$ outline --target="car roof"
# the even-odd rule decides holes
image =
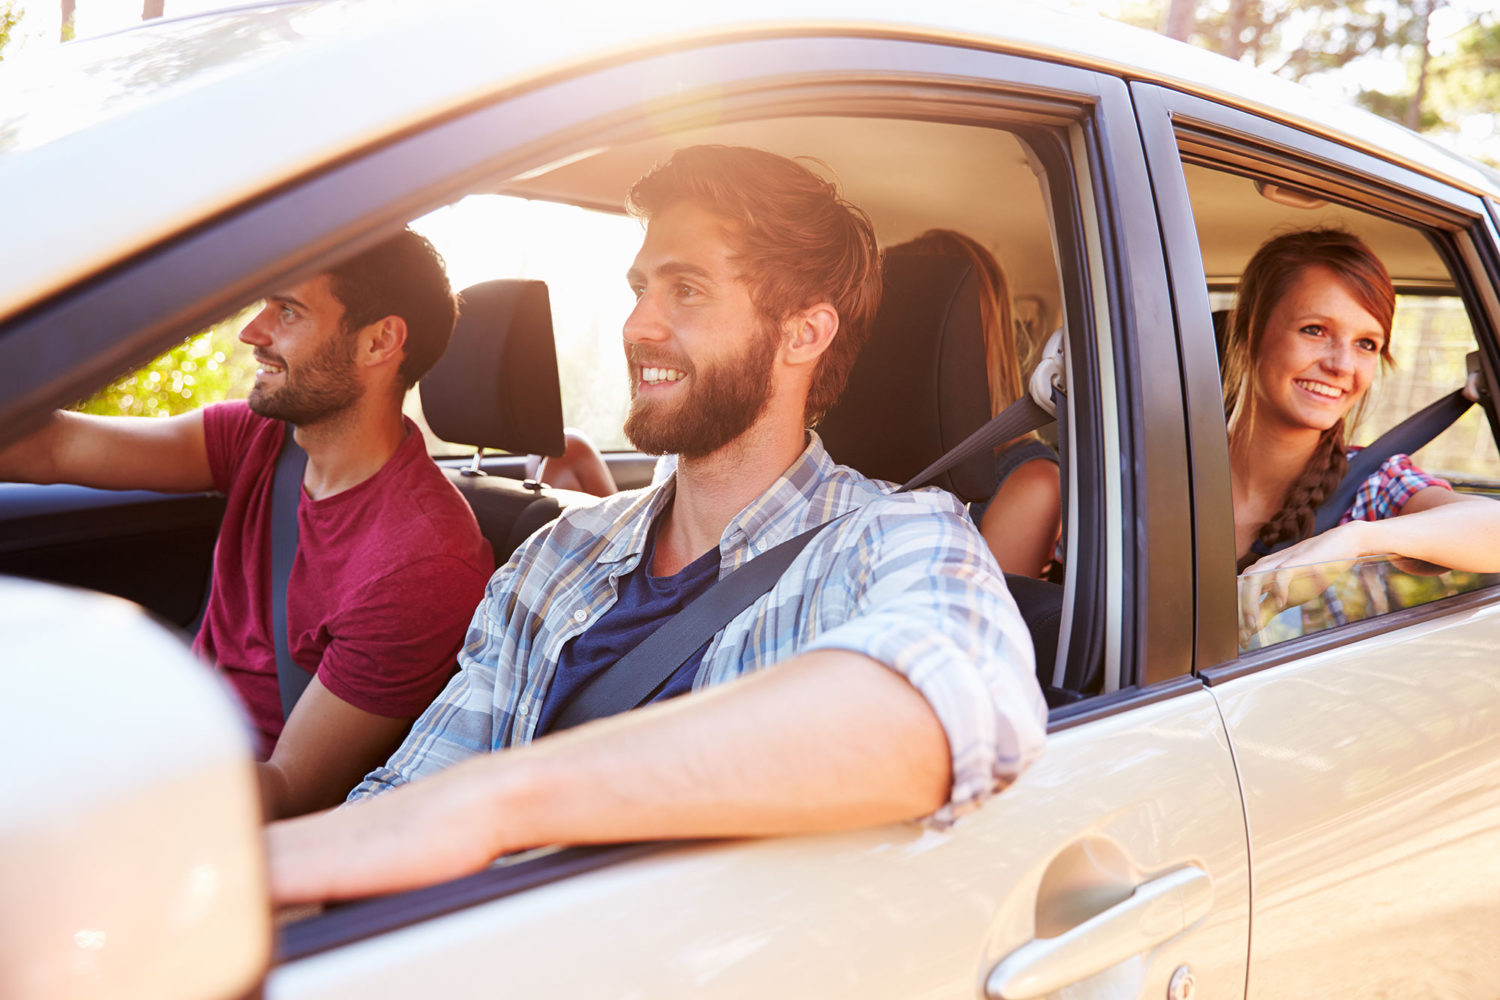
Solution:
[[[1487,171],[1373,115],[1318,100],[1304,89],[1209,53],[1096,17],[1069,15],[1035,6],[946,0],[765,0],[750,10],[728,10],[694,1],[664,0],[646,14],[628,6],[575,2],[502,6],[478,0],[436,0],[420,5],[401,0],[262,3],[152,23],[0,63],[0,188],[28,195],[8,200],[6,228],[26,235],[25,251],[0,270],[0,317],[9,316],[98,271],[312,171],[408,130],[562,74],[677,46],[733,38],[834,34],[947,41],[1096,68],[1182,89],[1300,125],[1476,192],[1493,196],[1500,187]]]

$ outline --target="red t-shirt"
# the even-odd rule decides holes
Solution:
[[[426,454],[421,432],[407,419],[407,436],[392,456],[369,480],[320,501],[301,494],[298,511],[299,545],[288,583],[287,620],[290,656],[340,698],[361,709],[388,717],[416,717],[442,689],[493,566],[492,554],[467,503]],[[243,401],[212,405],[203,411],[208,454],[215,488],[228,497],[215,553],[211,598],[194,648],[217,664],[241,696],[260,735],[261,758],[268,756],[283,726],[270,607],[270,523],[272,480],[285,424],[254,414]]]

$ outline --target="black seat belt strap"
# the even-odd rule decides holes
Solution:
[[[1457,389],[1411,415],[1386,432],[1350,459],[1347,471],[1337,487],[1319,507],[1315,516],[1314,536],[1334,527],[1353,501],[1361,485],[1393,455],[1414,453],[1435,438],[1455,422],[1474,403]]]
[[[271,520],[271,602],[273,639],[276,653],[278,682],[284,719],[290,716],[293,708],[311,679],[311,674],[293,662],[289,650],[287,623],[287,587],[298,544],[298,509],[308,454],[295,442],[292,425],[285,424],[283,443],[273,472]]]
[[[595,719],[627,711],[646,703],[665,680],[701,646],[772,587],[810,541],[825,528],[851,513],[847,512],[779,544],[722,577],[578,693],[560,712],[550,731],[558,731]],[[894,492],[912,490],[976,453],[980,453],[1051,422],[1054,415],[1024,395]]]
[[[1350,459],[1346,472],[1339,483],[1317,508],[1309,538],[1333,528],[1352,503],[1360,487],[1372,475],[1391,457],[1398,454],[1411,454],[1427,444],[1453,424],[1473,403],[1461,389],[1442,397],[1398,423]],[[1255,553],[1263,556],[1286,548],[1303,539],[1290,537],[1269,548],[1257,541],[1251,548]]]

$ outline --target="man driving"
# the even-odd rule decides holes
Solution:
[[[240,334],[260,365],[248,400],[218,404],[167,419],[93,416],[59,411],[43,428],[0,453],[0,479],[73,483],[102,488],[225,493],[226,510],[214,556],[210,598],[193,647],[226,676],[248,711],[260,745],[258,773],[267,816],[289,816],[336,803],[368,769],[386,758],[411,723],[443,685],[494,560],[469,507],[428,456],[421,433],[401,412],[402,396],[440,357],[455,326],[456,306],[440,256],[426,239],[407,229],[326,273],[272,292]],[[274,467],[288,433],[308,455],[295,509],[296,553],[286,582],[285,629],[291,669],[313,674],[289,716],[284,715],[278,675],[271,578],[272,491]]]
[[[544,844],[781,834],[844,829],[919,818],[945,824],[1011,782],[1040,753],[1046,720],[1028,633],[984,541],[951,495],[934,489],[900,494],[831,461],[811,428],[838,397],[873,319],[880,293],[879,253],[868,218],[804,165],[757,149],[698,146],[680,151],[633,186],[629,205],[648,227],[628,277],[638,301],[623,330],[632,394],[626,433],[643,452],[677,455],[676,471],[659,484],[569,512],[530,538],[490,581],[460,656],[461,669],[388,763],[370,774],[343,808],[275,825],[268,831],[273,895],[282,903],[334,899],[418,886],[476,871],[499,854]],[[625,654],[714,583],[784,540],[847,512],[812,541],[774,586],[663,678],[644,707],[558,731],[558,722]]]

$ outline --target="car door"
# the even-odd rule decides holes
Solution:
[[[1226,723],[1245,797],[1253,881],[1248,995],[1437,996],[1487,994],[1500,976],[1500,960],[1487,919],[1500,878],[1500,759],[1494,739],[1500,717],[1500,675],[1493,653],[1500,629],[1500,578],[1476,576],[1430,603],[1382,604],[1400,582],[1427,587],[1431,574],[1397,582],[1401,569],[1379,558],[1353,570],[1380,607],[1321,620],[1314,609],[1297,611],[1301,634],[1263,645],[1237,608],[1225,440],[1207,292],[1216,282],[1215,249],[1236,225],[1256,231],[1250,246],[1291,222],[1308,225],[1338,216],[1375,246],[1384,241],[1398,290],[1420,294],[1423,278],[1405,268],[1403,246],[1436,262],[1426,290],[1447,287],[1472,327],[1471,345],[1492,370],[1496,356],[1495,229],[1479,198],[1455,185],[1372,156],[1343,142],[1182,94],[1138,83],[1135,92],[1169,254],[1191,402],[1205,431],[1193,444],[1200,615],[1199,664]],[[1232,176],[1247,194],[1243,214],[1220,212],[1191,182],[1207,169],[1211,184]],[[1477,489],[1500,474],[1491,456],[1481,477],[1452,477],[1459,488]],[[1472,417],[1484,436],[1492,434],[1493,410]],[[1265,188],[1301,192],[1277,208]]]

